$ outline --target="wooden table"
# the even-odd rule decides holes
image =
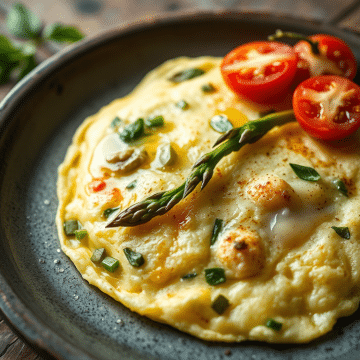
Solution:
[[[125,25],[130,22],[143,20],[166,13],[175,13],[187,10],[202,9],[232,9],[250,12],[263,12],[280,14],[318,22],[325,22],[335,27],[343,28],[347,31],[360,33],[360,1],[348,0],[235,0],[161,0],[154,1],[144,0],[45,0],[41,1],[27,0],[22,0],[22,3],[39,16],[46,23],[61,22],[74,25],[81,29],[86,36],[94,36],[101,31],[120,25]],[[0,360],[35,360],[45,359],[15,335],[7,325],[0,313]],[[0,33],[6,34],[5,20],[8,9],[17,1],[9,0],[1,0],[0,7]],[[0,85],[0,101],[14,84]],[[40,60],[49,57],[52,53],[42,51],[40,55]]]

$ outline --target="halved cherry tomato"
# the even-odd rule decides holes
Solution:
[[[298,56],[298,70],[296,80],[297,84],[310,77],[325,75],[336,75],[343,76],[352,80],[355,76],[357,69],[357,64],[356,59],[351,49],[345,42],[338,38],[333,36],[323,34],[319,34],[307,37],[311,40],[318,43],[319,54],[314,54],[309,43],[305,41],[300,41],[293,47]]]
[[[242,97],[258,103],[270,104],[274,102],[279,102],[287,93],[295,75],[297,67],[297,57],[292,47],[282,43],[265,41],[258,41],[245,44],[236,48],[226,55],[223,60],[221,66],[221,72],[224,79],[229,88]]]
[[[348,136],[357,130],[360,126],[360,87],[348,79],[340,76],[332,75],[325,75],[307,79],[298,86],[293,95],[293,107],[296,119],[304,130],[314,137],[325,140],[338,140]]]

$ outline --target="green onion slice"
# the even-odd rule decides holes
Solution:
[[[175,83],[179,83],[199,76],[204,74],[205,72],[204,70],[197,68],[191,68],[177,73],[170,77],[169,80]]]
[[[189,108],[189,104],[184,100],[180,100],[180,101],[176,103],[176,106],[181,109],[184,110],[188,109]]]
[[[119,266],[119,261],[113,257],[107,256],[101,261],[101,265],[108,271],[110,272],[114,272]]]
[[[162,115],[157,115],[159,116],[150,117],[152,118],[147,118],[145,121],[145,125],[148,127],[159,127],[164,125],[164,119]]]
[[[231,123],[225,115],[215,115],[210,121],[210,126],[216,131],[220,133],[224,133],[232,129],[233,127],[232,123]]]
[[[127,143],[134,141],[138,139],[144,135],[144,119],[140,118],[134,122],[130,124],[127,125],[120,134],[120,139]]]
[[[63,226],[65,234],[68,236],[70,236],[75,235],[75,231],[80,229],[81,227],[81,225],[79,221],[74,219],[72,219],[64,222]]]
[[[120,209],[120,207],[115,207],[113,208],[109,208],[105,210],[104,209],[103,215],[106,219],[113,213]]]
[[[270,319],[267,320],[266,325],[267,327],[276,331],[280,331],[282,328],[282,323],[279,322],[275,320],[270,318]]]
[[[126,189],[130,190],[135,188],[137,183],[137,180],[133,180],[133,181],[129,183],[126,187]]]
[[[214,224],[211,237],[210,244],[211,245],[213,245],[215,243],[222,228],[223,222],[223,220],[217,218],[214,223]]]
[[[86,229],[79,229],[74,231],[75,238],[78,240],[82,240],[84,238],[88,235],[88,233]]]
[[[217,285],[226,282],[225,270],[221,268],[211,268],[209,269],[205,269],[205,278],[206,282],[210,285]]]
[[[340,227],[332,226],[331,228],[341,237],[345,239],[350,239],[350,232],[348,227]]]
[[[318,181],[321,177],[318,172],[314,169],[310,167],[290,163],[291,168],[292,168],[295,173],[300,179],[313,182]]]
[[[230,305],[229,300],[224,296],[220,294],[213,302],[211,305],[212,309],[217,313],[220,315],[222,315]]]
[[[95,249],[90,259],[92,262],[97,263],[101,263],[104,259],[106,255],[106,253],[105,248],[97,248],[99,249]]]
[[[123,250],[127,259],[131,265],[135,267],[139,267],[144,264],[145,260],[144,261],[143,255],[130,249],[131,248],[124,248]]]
[[[181,279],[186,280],[191,279],[197,276],[197,274],[195,271],[194,273],[190,273],[183,276],[182,277]]]
[[[333,183],[339,192],[343,194],[344,196],[348,197],[348,191],[345,184],[342,180],[338,179],[336,180],[334,180]]]

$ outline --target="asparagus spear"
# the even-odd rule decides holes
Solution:
[[[214,169],[217,164],[221,159],[234,151],[238,151],[244,145],[253,143],[257,141],[275,126],[279,126],[291,121],[295,120],[293,110],[283,111],[284,112],[273,113],[256,120],[247,123],[241,127],[232,129],[221,136],[214,145],[215,149],[204,155],[194,164],[191,172],[183,184],[172,190],[157,193],[129,207],[118,214],[106,227],[133,226],[145,223],[157,216],[162,215],[167,212],[180,201],[187,196],[201,183],[201,190],[206,186],[212,177]]]

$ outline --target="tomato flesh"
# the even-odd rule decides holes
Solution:
[[[338,140],[346,137],[355,132],[360,126],[360,87],[348,79],[340,76],[332,75],[325,75],[311,78],[306,80],[299,85],[296,89],[293,96],[293,107],[296,119],[305,131],[317,138],[325,140]]]
[[[230,89],[243,98],[259,103],[270,104],[274,102],[278,102],[280,97],[286,97],[296,72],[297,57],[293,49],[288,45],[276,42],[260,41],[245,44],[236,48],[224,57],[221,66],[221,72],[225,82]]]

